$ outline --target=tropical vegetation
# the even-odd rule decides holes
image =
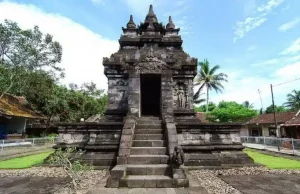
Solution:
[[[18,96],[24,96],[33,107],[35,109],[43,114],[47,117],[47,125],[55,118],[61,121],[78,121],[82,118],[86,119],[91,116],[97,114],[103,114],[106,106],[107,96],[104,91],[97,88],[96,84],[92,83],[86,83],[81,86],[74,84],[70,84],[69,86],[65,86],[60,83],[60,79],[64,77],[64,69],[60,67],[63,51],[62,47],[59,42],[55,41],[51,35],[42,33],[36,25],[33,29],[21,29],[16,23],[5,19],[4,23],[0,23],[0,99],[6,93]]]
[[[194,85],[195,87],[199,87],[196,92],[194,96],[194,99],[195,103],[200,103],[204,101],[200,99],[199,99],[201,92],[201,91],[205,86],[206,92],[206,112],[208,112],[209,98],[209,93],[212,89],[213,90],[218,93],[223,91],[224,87],[222,84],[223,82],[227,82],[227,75],[223,73],[218,73],[216,72],[220,69],[220,65],[213,66],[212,69],[209,62],[206,58],[204,61],[198,63],[198,73],[196,77],[195,78]]]

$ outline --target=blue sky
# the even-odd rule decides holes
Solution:
[[[181,34],[184,41],[184,48],[191,56],[196,57],[200,60],[207,58],[212,65],[220,65],[222,71],[229,75],[229,81],[225,86],[225,91],[221,94],[212,93],[212,101],[233,100],[240,102],[248,100],[256,105],[257,109],[261,107],[258,92],[260,88],[264,107],[271,105],[271,98],[269,85],[300,78],[300,0],[294,0],[152,0],[14,0],[12,1],[0,1],[0,21],[6,18],[17,21],[23,28],[30,28],[34,25],[39,25],[43,31],[52,34],[63,45],[64,53],[62,65],[66,70],[67,77],[62,83],[74,82],[78,84],[89,81],[94,81],[102,88],[106,88],[106,81],[101,64],[103,56],[108,56],[119,48],[117,41],[122,33],[121,27],[126,25],[131,13],[137,24],[143,21],[150,4],[153,4],[155,13],[160,21],[166,24],[169,15],[171,15],[176,26],[181,28]],[[276,104],[282,104],[285,100],[287,93],[294,89],[300,89],[300,80],[274,88]]]

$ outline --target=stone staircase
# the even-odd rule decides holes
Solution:
[[[187,179],[182,180],[182,178],[178,184],[178,180],[173,179],[172,170],[171,166],[169,164],[169,157],[167,151],[167,143],[162,125],[162,121],[157,117],[143,117],[138,120],[133,138],[132,146],[130,149],[130,154],[126,165],[118,165],[111,171],[118,170],[118,166],[125,171],[124,177],[119,180],[119,187],[140,188],[169,188],[174,187],[185,186],[189,184]]]

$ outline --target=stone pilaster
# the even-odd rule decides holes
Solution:
[[[128,113],[137,117],[140,117],[141,111],[140,105],[141,103],[140,95],[141,97],[140,90],[140,74],[133,71],[129,71],[129,77],[128,96]]]
[[[164,70],[162,71],[161,80],[161,111],[162,115],[167,114],[173,114],[173,102],[172,85],[173,81],[172,80],[172,71],[170,70]]]

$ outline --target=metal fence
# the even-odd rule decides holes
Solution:
[[[38,138],[18,139],[10,139],[0,140],[0,160],[2,156],[3,157],[16,155],[39,151],[41,150],[45,150],[53,147],[56,143],[58,139],[57,137],[45,137],[43,138]]]
[[[241,136],[241,141],[245,147],[253,148],[258,149],[263,149],[271,151],[279,152],[289,154],[295,155],[299,155],[300,157],[300,139],[286,138],[269,137],[259,136]]]

